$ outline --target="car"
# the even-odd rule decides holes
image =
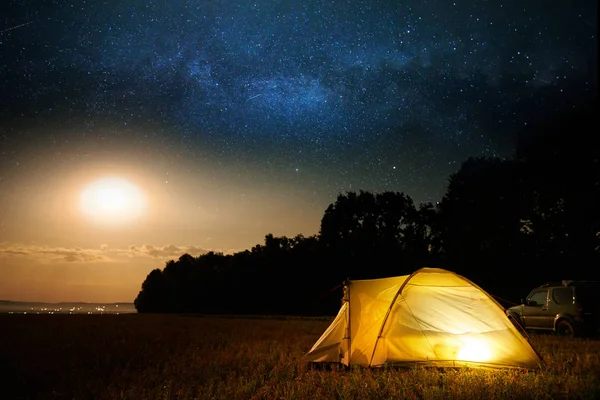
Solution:
[[[517,327],[529,331],[552,331],[559,335],[572,337],[579,336],[597,335],[600,331],[600,281],[584,281],[564,280],[556,283],[547,283],[532,290],[526,298],[521,300],[521,304],[508,308],[505,313]]]

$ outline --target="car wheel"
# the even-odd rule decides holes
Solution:
[[[561,320],[557,323],[556,330],[556,331],[559,336],[568,337],[575,337],[575,330],[573,326],[569,321],[565,320]]]

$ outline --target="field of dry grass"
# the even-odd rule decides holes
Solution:
[[[544,368],[537,372],[410,368],[354,369],[350,370],[314,368],[302,361],[302,356],[312,345],[329,324],[329,320],[287,319],[214,318],[186,316],[133,315],[0,315],[0,398],[7,399],[309,399],[440,399],[463,398],[490,399],[529,398],[544,399],[567,398],[600,398],[600,341],[578,339],[566,340],[547,335],[532,336],[532,340],[546,362]]]

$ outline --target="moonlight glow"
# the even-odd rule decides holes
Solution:
[[[80,200],[81,210],[89,217],[99,222],[126,222],[140,217],[143,213],[145,206],[145,199],[143,194],[137,187],[125,180],[120,178],[104,178],[94,182],[85,188],[81,194]]]

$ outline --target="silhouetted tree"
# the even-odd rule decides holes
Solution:
[[[161,269],[153,269],[148,275],[142,285],[142,289],[134,301],[134,305],[137,311],[141,313],[152,312],[168,312],[164,287],[165,287]]]
[[[521,195],[522,229],[526,233],[538,267],[542,267],[554,278],[598,276],[598,268],[600,244],[600,150],[598,134],[597,100],[587,105],[557,115],[522,132],[516,147],[515,157],[519,170],[519,186]]]
[[[441,249],[447,268],[468,276],[483,285],[500,283],[506,280],[507,266],[516,261],[522,252],[519,246],[520,213],[515,164],[512,160],[504,160],[496,158],[470,158],[463,163],[459,171],[450,177],[447,191],[439,205],[439,238]]]
[[[256,246],[249,250],[230,255],[210,252],[197,257],[185,253],[176,261],[169,261],[163,270],[156,269],[150,273],[142,285],[142,289],[135,301],[136,308],[140,312],[243,313],[292,314],[326,313],[336,312],[313,301],[331,287],[328,279],[322,279],[319,259],[320,245],[316,235],[306,238],[300,235],[293,238],[279,237],[268,234],[265,238],[265,244]]]
[[[354,278],[371,278],[401,274],[425,263],[429,246],[429,229],[423,224],[426,220],[419,214],[411,198],[403,193],[386,192],[376,195],[369,192],[362,191],[358,193],[350,192],[338,196],[336,202],[328,207],[322,219],[319,239],[328,250],[331,265],[336,265],[340,277],[347,276]]]

